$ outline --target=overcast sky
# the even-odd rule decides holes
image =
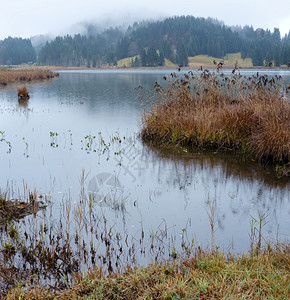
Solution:
[[[29,37],[40,34],[58,34],[73,33],[81,28],[80,23],[85,22],[92,22],[100,25],[104,23],[104,27],[126,24],[142,20],[163,18],[178,15],[192,15],[196,17],[209,17],[216,18],[223,21],[228,25],[251,25],[255,28],[260,27],[269,29],[272,31],[274,27],[278,27],[283,35],[289,32],[290,28],[290,0],[188,0],[146,0],[141,1],[135,0],[0,0],[0,39],[10,36],[15,37]]]

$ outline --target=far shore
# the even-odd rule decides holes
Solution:
[[[104,66],[92,68],[88,68],[87,66],[58,66],[54,65],[50,66],[47,65],[43,66],[34,66],[24,65],[22,66],[13,67],[5,66],[0,66],[0,72],[3,70],[8,70],[12,71],[17,70],[33,70],[38,71],[42,70],[46,71],[71,70],[144,70],[149,70],[153,69],[160,70],[167,70],[178,69],[177,65],[168,66],[148,67],[130,67],[108,66]],[[240,67],[237,69],[241,70],[245,69],[254,70],[258,69],[265,70],[290,70],[290,68],[286,66],[275,67],[275,66],[271,67],[263,66],[252,66],[250,67]],[[181,70],[185,69],[186,70],[198,69],[202,66],[202,69],[216,69],[216,65],[207,63],[203,64],[195,64],[191,66],[182,67]],[[232,70],[235,66],[229,66],[225,65],[219,70]]]
[[[179,66],[170,67],[166,66],[154,67],[123,67],[111,66],[101,67],[89,68],[86,66],[76,66],[72,67],[58,66],[42,66],[37,68],[43,68],[51,70],[149,70],[153,69],[160,70],[170,70],[179,68],[177,67]],[[290,72],[290,68],[285,66],[281,67],[271,67],[258,66],[254,67],[250,67],[238,68],[241,70],[253,69],[254,70],[258,69],[261,70],[289,70]],[[202,66],[203,69],[215,69],[217,68],[213,65],[203,64],[203,65],[191,67],[190,66],[184,67],[180,68],[186,70],[198,69]],[[233,66],[225,66],[220,70],[233,70]]]

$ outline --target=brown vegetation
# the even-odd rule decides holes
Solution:
[[[15,69],[0,69],[0,87],[2,86],[6,86],[7,84],[21,82],[30,82],[34,80],[41,80],[53,78],[59,76],[59,74],[48,70],[35,68],[21,69],[23,68]]]
[[[27,101],[30,97],[28,91],[28,90],[25,85],[24,87],[18,88],[18,100],[21,101]]]
[[[29,201],[22,201],[18,199],[9,199],[11,200],[6,199],[6,195],[1,195],[0,193],[0,225],[4,225],[13,220],[18,220],[28,215],[32,214],[36,214],[37,212],[40,208],[42,204],[34,199],[38,198],[37,197],[35,193],[31,194],[33,193],[29,194]]]
[[[207,70],[200,74],[194,74],[190,71],[180,80],[175,73],[171,74],[173,79],[165,89],[156,82],[155,86],[156,94],[153,98],[150,111],[142,114],[142,128],[141,135],[144,141],[167,145],[180,145],[187,148],[235,150],[249,154],[256,160],[285,165],[289,164],[290,144],[289,126],[290,122],[290,106],[288,90],[283,83],[281,77],[276,76],[271,78],[266,75],[261,76],[257,75],[246,78],[236,74],[234,69],[232,76],[228,77],[222,75],[210,74]]]
[[[199,249],[191,256],[180,261],[165,262],[152,264],[145,267],[128,268],[121,272],[105,276],[101,267],[91,271],[85,276],[79,274],[75,275],[77,283],[69,289],[62,291],[52,291],[43,287],[25,288],[21,287],[13,290],[8,294],[7,299],[127,299],[243,299],[285,299],[289,298],[290,270],[290,251],[289,244],[277,246],[264,251],[258,255],[245,255],[241,257],[237,257],[214,251],[209,253]]]

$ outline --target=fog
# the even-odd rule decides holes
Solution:
[[[182,0],[178,1],[168,0],[154,0],[140,1],[126,0],[122,1],[116,0],[98,1],[100,0],[49,0],[51,1],[43,0],[12,0],[8,1],[0,0],[1,7],[0,16],[0,39],[10,36],[15,37],[29,37],[40,34],[62,35],[68,33],[72,34],[83,31],[83,25],[90,22],[98,25],[102,29],[111,26],[127,26],[135,21],[163,19],[167,17],[181,15],[192,15],[196,17],[208,17],[215,18],[222,21],[227,25],[251,25],[255,28],[261,27],[272,31],[274,27],[278,27],[283,35],[289,32],[290,28],[290,0],[278,0],[274,2],[267,0],[262,1],[244,0],[222,0],[218,1],[214,0],[206,0],[202,1],[190,0]]]

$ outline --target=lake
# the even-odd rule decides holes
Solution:
[[[250,250],[251,240],[258,224],[253,221],[264,213],[262,234],[264,242],[289,239],[290,229],[290,215],[289,178],[278,179],[272,167],[267,167],[233,154],[206,152],[191,153],[178,149],[174,151],[152,148],[142,143],[138,135],[144,103],[140,99],[140,89],[144,96],[154,85],[156,81],[161,82],[164,75],[176,70],[85,70],[81,71],[61,71],[59,78],[52,81],[26,85],[31,93],[28,106],[18,106],[16,88],[0,90],[0,168],[1,172],[0,183],[1,194],[8,192],[9,198],[23,198],[31,191],[38,195],[47,206],[35,216],[28,216],[18,223],[22,233],[40,234],[49,245],[53,237],[67,232],[83,268],[96,262],[118,266],[132,263],[143,264],[156,260],[174,257],[175,251],[183,253],[200,244],[203,248],[217,247],[227,252],[242,253]],[[290,71],[268,70],[267,75],[280,75],[289,82]],[[240,74],[250,76],[258,70],[243,70]],[[39,233],[44,226],[48,227],[46,231]]]

